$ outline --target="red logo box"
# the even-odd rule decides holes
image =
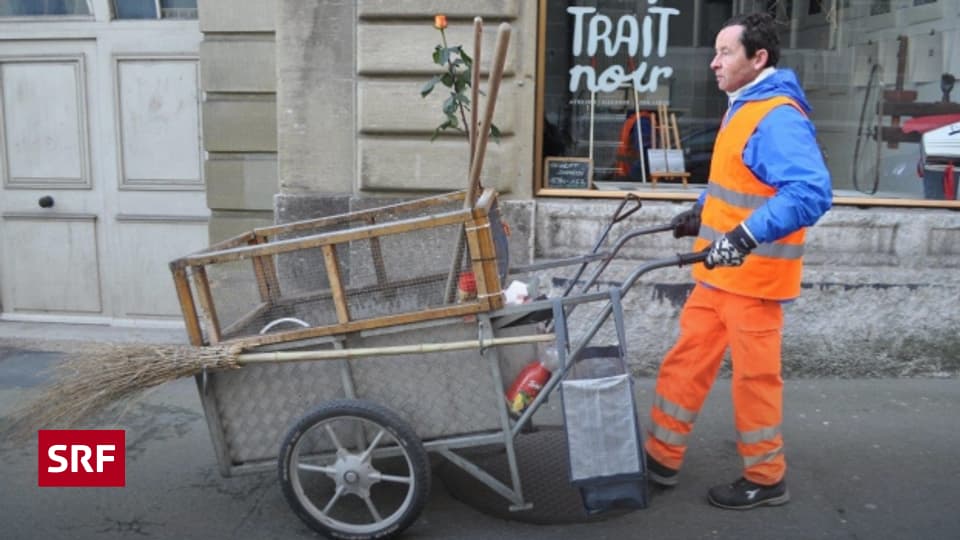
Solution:
[[[125,487],[125,430],[38,430],[38,487]]]

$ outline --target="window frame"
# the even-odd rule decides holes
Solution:
[[[0,15],[0,23],[5,22],[49,22],[54,21],[58,22],[69,21],[88,21],[95,20],[95,0],[82,0],[87,7],[88,13],[84,14],[49,14],[27,15],[16,15],[4,16]]]
[[[545,61],[548,0],[538,0],[537,19],[537,38],[535,104],[533,171],[533,197],[556,198],[610,199],[619,199],[630,193],[644,200],[692,201],[698,198],[703,188],[697,187],[664,187],[661,191],[649,190],[623,190],[563,189],[544,187],[544,162],[542,158],[544,132],[543,127],[546,73]],[[960,200],[956,201],[909,198],[892,198],[848,196],[833,196],[833,203],[841,206],[874,207],[938,208],[955,210],[960,209]],[[934,6],[942,5],[938,1]]]
[[[151,18],[120,18],[118,15],[117,3],[124,0],[109,0],[109,7],[111,16],[111,20],[118,21],[157,21],[161,20],[172,21],[185,21],[198,20],[200,6],[196,5],[192,8],[196,16],[191,18],[173,17],[165,17],[163,13],[162,0],[153,0],[154,7],[156,16]],[[174,9],[192,9],[190,8],[171,8]],[[197,5],[201,0],[197,0]]]

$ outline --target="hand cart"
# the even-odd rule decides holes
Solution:
[[[242,369],[202,373],[197,383],[221,473],[227,476],[277,467],[284,495],[297,515],[317,531],[334,538],[382,538],[398,534],[415,521],[426,502],[431,482],[428,451],[451,461],[504,497],[513,511],[528,508],[519,479],[513,441],[584,353],[611,314],[622,327],[619,300],[646,271],[702,261],[705,254],[684,254],[645,263],[634,270],[620,287],[585,293],[625,243],[642,234],[670,230],[666,225],[624,233],[607,251],[598,251],[610,229],[609,225],[589,255],[519,268],[517,274],[579,263],[577,276],[561,297],[505,306],[500,293],[506,274],[506,240],[493,191],[487,189],[472,209],[462,209],[463,191],[385,207],[258,229],[170,263],[191,342],[195,345],[231,345],[242,348]],[[541,392],[517,418],[510,415],[503,391],[517,368],[537,357],[537,344],[555,343],[563,369],[555,370]],[[501,482],[456,451],[486,445],[505,447],[510,467],[510,482]],[[468,261],[464,266],[457,252],[452,263],[458,276],[473,275],[477,294],[451,302],[448,292],[452,247],[460,235],[467,237]],[[570,311],[579,304],[601,302],[605,306],[581,339],[572,344],[565,324]],[[576,294],[570,293],[590,261],[600,264]],[[625,208],[630,198],[618,207],[611,226],[640,208]]]

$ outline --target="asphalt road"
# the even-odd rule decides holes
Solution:
[[[738,473],[727,381],[718,382],[698,422],[679,487],[654,493],[649,508],[599,521],[558,525],[536,525],[493,517],[455,499],[436,475],[427,508],[403,538],[415,539],[683,538],[758,538],[813,539],[817,538],[930,539],[959,538],[960,454],[960,382],[956,379],[904,379],[896,380],[788,380],[784,428],[789,466],[788,483],[793,500],[786,506],[739,512],[711,508],[704,499],[709,486],[735,479]],[[229,478],[221,477],[193,380],[181,380],[161,386],[123,409],[113,424],[127,430],[127,485],[123,488],[37,488],[37,446],[0,443],[0,537],[7,539],[113,539],[117,538],[214,539],[319,538],[288,509],[274,472]],[[61,352],[41,352],[42,344],[0,338],[0,428],[5,414],[32,394],[45,379],[42,370],[58,362]],[[638,380],[638,401],[644,409],[651,399],[652,380]]]

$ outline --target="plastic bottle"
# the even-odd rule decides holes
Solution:
[[[511,413],[520,415],[536,397],[550,378],[551,373],[541,361],[535,360],[527,365],[522,369],[508,389],[505,396]]]

